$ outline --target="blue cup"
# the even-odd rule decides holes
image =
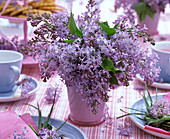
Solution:
[[[152,52],[153,52],[157,53],[159,58],[157,66],[160,66],[161,69],[159,77],[164,82],[170,83],[170,41],[164,41],[162,42],[157,42],[155,46],[151,46]]]
[[[16,83],[19,78],[21,72],[23,57],[24,56],[20,53],[15,51],[7,50],[0,50],[0,93],[2,93],[11,91],[16,84]]]

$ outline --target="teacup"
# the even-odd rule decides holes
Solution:
[[[153,52],[157,53],[159,58],[157,66],[160,66],[161,69],[159,77],[162,81],[163,79],[163,82],[170,82],[170,41],[164,41],[162,42],[157,42],[155,46],[151,46],[152,52]]]
[[[16,84],[16,83],[19,78],[21,72],[23,57],[24,56],[20,53],[15,51],[7,50],[0,50],[0,93],[4,92],[8,92],[11,91]]]

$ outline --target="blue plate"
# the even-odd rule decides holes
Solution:
[[[145,122],[139,119],[134,115],[130,115],[131,120],[136,124],[136,126],[148,133],[152,134],[152,135],[167,139],[170,139],[170,136],[156,132],[144,129],[145,125]],[[146,111],[145,103],[143,99],[143,98],[141,99],[136,101],[131,107],[131,108],[140,110],[145,111]],[[157,98],[161,98],[165,96],[164,95],[168,94],[166,93],[162,93],[160,94],[159,95],[158,93]],[[153,101],[155,102],[156,100],[156,95],[153,95],[151,96]],[[129,113],[133,113],[137,111],[129,109],[128,113],[129,111]],[[143,119],[145,117],[142,115],[136,115],[139,117]]]
[[[63,135],[70,139],[87,139],[86,135],[77,127],[72,124],[68,122],[67,121],[59,131],[58,130],[59,135]],[[52,118],[49,120],[49,124],[50,122],[52,126],[53,125],[56,129],[60,127],[64,122],[64,121],[56,119],[52,119]],[[38,124],[38,116],[32,116],[33,119],[36,124]],[[42,117],[42,122],[45,121],[46,117]]]
[[[0,95],[0,102],[8,102],[15,101],[23,99],[25,99],[25,97],[14,97],[15,92],[17,88],[17,85],[15,85],[12,91],[8,92],[3,92],[5,93],[1,92]],[[28,96],[29,96],[36,92],[39,87],[39,85],[38,81],[34,78],[29,76],[30,78],[30,84],[31,82],[34,88],[33,87],[33,91],[32,89],[29,93],[28,91]],[[24,74],[21,74],[21,76],[24,76]]]

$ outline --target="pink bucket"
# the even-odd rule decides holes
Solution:
[[[138,16],[138,22],[142,28],[144,25],[145,24],[148,29],[148,33],[152,35],[157,35],[158,33],[158,29],[157,31],[159,21],[160,13],[161,12],[158,12],[154,14],[154,18],[153,19],[148,16],[147,15],[144,21],[140,21]]]
[[[75,87],[67,87],[68,97],[70,109],[69,120],[71,122],[74,124],[84,126],[92,126],[101,124],[105,119],[105,107],[106,103],[102,103],[99,107],[100,110],[99,111],[96,115],[91,112],[84,101],[82,101],[82,96],[77,92],[76,91]]]

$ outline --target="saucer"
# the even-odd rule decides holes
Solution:
[[[33,91],[32,89],[29,93],[28,91],[28,96],[26,97],[23,96],[19,97],[14,97],[15,92],[18,86],[19,85],[15,85],[13,89],[9,92],[0,92],[0,102],[8,102],[20,100],[24,99],[30,96],[34,93],[36,92],[39,87],[39,83],[38,82],[35,78],[28,76],[30,79],[30,81],[29,81],[33,86]],[[25,75],[23,74],[20,75],[21,77]]]
[[[149,86],[160,88],[163,89],[170,89],[170,83],[163,83],[165,82],[161,83],[157,82],[152,82],[154,83]],[[139,75],[141,74],[137,74],[136,76],[138,80],[139,79],[141,82],[145,83],[144,80],[144,78]]]

